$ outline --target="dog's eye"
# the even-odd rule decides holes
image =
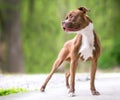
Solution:
[[[70,17],[72,17],[71,13],[69,16]]]
[[[68,16],[66,16],[65,19],[68,19]]]

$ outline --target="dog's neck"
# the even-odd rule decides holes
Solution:
[[[83,29],[79,31],[78,30],[78,34],[81,34],[82,36],[82,42],[79,52],[81,57],[83,57],[85,61],[90,57],[93,57],[93,50],[95,49],[94,44],[94,35],[93,31],[94,27],[93,29],[93,23],[89,23],[88,26],[87,26]]]
[[[84,34],[89,33],[87,32],[93,31],[94,28],[93,23],[90,22],[88,25],[89,26],[87,26],[76,33]]]

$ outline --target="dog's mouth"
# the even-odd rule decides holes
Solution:
[[[66,32],[75,31],[79,31],[80,28],[75,28],[77,27],[70,28],[62,26],[63,30]]]
[[[62,27],[65,32],[69,32],[73,31],[71,32],[78,31],[80,30],[80,24],[74,24],[66,23],[62,23]]]

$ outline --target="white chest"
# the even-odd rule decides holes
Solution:
[[[85,61],[90,57],[93,57],[93,50],[95,49],[94,44],[94,39],[93,28],[93,24],[92,23],[88,23],[90,24],[83,29],[79,31],[79,35],[80,33],[82,36],[82,43],[79,51],[80,55],[80,57],[83,57]]]

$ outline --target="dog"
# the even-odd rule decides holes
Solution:
[[[76,35],[73,39],[66,42],[63,47],[59,53],[59,54],[55,62],[54,63],[51,71],[47,77],[43,85],[41,86],[40,91],[44,92],[46,86],[48,82],[51,78],[53,74],[63,62],[63,61],[67,61],[70,62],[70,69],[66,74],[66,85],[68,89],[69,87],[69,93],[68,91],[69,96],[74,96],[75,88],[75,76],[76,70],[78,63],[80,60],[85,61],[90,61],[92,62],[90,78],[90,88],[92,95],[100,95],[100,93],[96,90],[95,85],[95,76],[97,67],[98,59],[100,55],[101,51],[101,48],[100,41],[95,31],[94,32],[94,27],[91,19],[88,17],[87,12],[89,12],[89,10],[85,7],[79,7],[79,8],[68,13],[65,19],[62,23],[62,27],[65,32],[72,33],[76,33]],[[70,78],[70,85],[69,82],[69,76]]]

